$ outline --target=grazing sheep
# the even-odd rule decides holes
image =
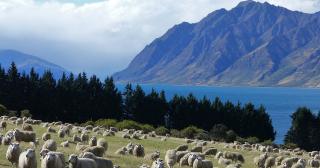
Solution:
[[[186,144],[187,142],[188,144],[193,142],[193,140],[189,139],[186,138],[185,140]]]
[[[118,155],[123,155],[127,154],[127,150],[126,147],[123,147],[119,149],[114,153]]]
[[[108,149],[108,145],[107,141],[103,138],[99,138],[97,141],[97,146],[101,146],[104,147],[105,151],[109,150]]]
[[[49,140],[50,138],[51,140],[51,134],[47,133],[44,133],[42,136],[42,140],[45,141]]]
[[[27,150],[21,153],[19,157],[19,159],[18,168],[37,168],[37,163],[35,151],[34,149],[27,149]]]
[[[220,157],[218,161],[219,164],[226,166],[232,163],[232,160],[223,158],[224,157]]]
[[[47,132],[52,133],[56,133],[56,131],[53,127],[49,126],[47,129]]]
[[[184,151],[188,150],[188,145],[184,144],[183,145],[179,145],[176,149],[176,151]]]
[[[20,118],[18,118],[15,122],[14,124],[18,125],[16,126],[23,124],[23,120]]]
[[[57,145],[55,141],[51,139],[50,139],[46,141],[45,142],[42,147],[42,149],[48,149],[50,151],[56,151],[57,149]]]
[[[19,157],[20,154],[22,150],[21,149],[19,143],[13,143],[11,144],[10,144],[7,150],[6,155],[6,159],[10,161],[8,162],[11,162],[12,166],[13,164],[18,165]]]
[[[276,166],[280,166],[282,161],[285,157],[283,156],[279,156],[275,158],[275,164]]]
[[[199,157],[195,159],[193,163],[193,166],[191,167],[196,168],[213,168],[213,164],[212,161],[207,160],[203,160]]]
[[[306,160],[304,159],[300,159],[296,162],[298,163],[293,164],[291,168],[305,168],[306,166]]]
[[[86,158],[77,158],[79,157],[73,154],[71,155],[70,155],[68,160],[69,162],[69,168],[97,168],[96,162],[92,159]]]
[[[33,131],[33,127],[29,124],[24,123],[22,126],[22,130],[27,131]]]
[[[92,159],[96,162],[97,168],[113,168],[113,164],[111,160],[105,159],[104,158],[95,156],[94,154],[89,152],[85,152],[82,156],[82,158],[87,158]]]
[[[97,138],[94,136],[90,138],[89,142],[89,146],[97,146]]]
[[[193,153],[191,153],[188,158],[188,164],[189,166],[193,166],[193,163],[196,158],[197,158],[197,155]]]
[[[144,147],[142,145],[138,144],[134,146],[133,151],[133,155],[137,157],[144,157],[145,153],[144,151]]]
[[[217,149],[215,148],[210,148],[206,149],[203,153],[205,155],[216,155],[217,151]]]
[[[144,159],[147,160],[155,161],[156,160],[159,158],[160,158],[160,152],[159,151],[155,151],[155,152],[150,153],[145,156]]]
[[[13,138],[9,136],[6,136],[2,137],[1,143],[4,145],[10,145],[11,142]]]
[[[50,151],[47,149],[42,149],[40,152],[40,161],[42,158],[43,160],[45,156],[49,153],[57,155],[59,158],[60,156],[60,158],[63,162],[64,164],[65,162],[65,158],[63,153],[61,152]]]
[[[82,151],[86,152],[90,152],[99,157],[103,157],[105,153],[105,151],[104,147],[98,146],[94,146],[92,147],[88,147]]]
[[[5,121],[1,121],[0,124],[0,130],[6,130],[7,126],[7,122]]]
[[[68,147],[69,147],[69,141],[65,141],[60,144],[60,145],[65,148]]]
[[[216,159],[218,159],[223,156],[223,153],[219,151],[219,152],[216,153],[215,158]]]
[[[188,153],[190,152],[186,151],[178,151],[176,152],[177,158],[177,163],[179,163],[181,158],[187,154]]]
[[[237,163],[235,164],[231,164],[226,167],[227,168],[241,168],[241,164]]]
[[[75,142],[81,142],[81,138],[76,135],[73,135],[72,141]]]
[[[265,160],[264,167],[266,168],[270,168],[274,166],[275,166],[275,158],[271,156],[267,157],[267,159]]]
[[[320,161],[319,160],[311,159],[312,160],[308,160],[308,165],[313,168],[317,168],[320,167]]]
[[[89,146],[87,145],[82,144],[80,143],[81,142],[77,143],[76,148],[75,150],[79,152],[83,151]]]
[[[254,158],[254,164],[259,168],[263,168],[266,160],[268,156],[266,153],[263,154]]]
[[[241,156],[243,155],[237,152],[230,152],[226,151],[224,152],[223,153],[223,157],[227,159],[229,159],[235,162],[238,161],[242,162],[243,163],[245,161],[243,156]]]
[[[60,138],[64,138],[66,133],[65,132],[64,130],[60,129],[58,131],[58,137]]]
[[[82,133],[80,137],[81,141],[83,142],[87,142],[89,139],[89,135],[84,133]]]
[[[187,166],[188,165],[188,161],[189,155],[192,153],[187,153],[182,157],[181,158],[179,162],[179,166],[182,167],[183,166]]]
[[[27,131],[21,131],[17,129],[15,129],[13,133],[14,135],[14,137],[17,142],[22,142],[20,141],[27,142],[35,142],[36,138],[36,136],[35,132]]]
[[[202,146],[195,146],[189,151],[194,152],[202,152]]]
[[[284,158],[286,159],[282,160],[281,165],[283,165],[287,167],[290,167],[300,159],[296,157],[292,157],[290,158]]]
[[[125,132],[122,136],[122,138],[126,139],[130,139],[130,134],[126,133]]]
[[[166,152],[165,159],[165,160],[167,164],[168,168],[173,168],[173,167],[177,160],[176,151],[177,150],[169,150]]]
[[[151,168],[164,168],[165,167],[164,164],[163,159],[162,161],[159,157],[157,160],[153,162]]]
[[[41,168],[65,168],[65,163],[64,156],[62,159],[61,156],[51,152],[48,152],[41,161]]]

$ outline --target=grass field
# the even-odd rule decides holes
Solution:
[[[135,157],[131,155],[125,156],[115,154],[115,151],[123,146],[127,145],[130,142],[141,144],[145,147],[145,154],[153,152],[157,150],[161,152],[161,158],[164,159],[165,153],[168,149],[172,149],[176,148],[179,144],[185,144],[184,139],[173,138],[169,138],[165,141],[163,141],[159,138],[154,138],[148,137],[148,139],[142,140],[135,140],[125,139],[121,137],[122,133],[120,132],[114,136],[104,137],[108,143],[109,147],[106,156],[105,156],[113,161],[114,165],[118,165],[122,168],[137,168],[144,163],[151,165],[152,162],[144,159]],[[261,153],[258,152],[250,151],[243,151],[223,148],[224,144],[209,144],[205,148],[211,147],[215,147],[220,151],[225,151],[227,150],[232,151],[236,151],[242,153],[245,159],[245,163],[241,167],[248,168],[254,168],[253,158]],[[51,133],[51,138],[57,142],[58,146],[58,151],[63,152],[66,158],[71,154],[80,154],[75,152],[75,148],[76,144],[71,143],[69,148],[62,148],[60,145],[61,142],[68,140],[72,141],[72,137],[58,138],[57,134]],[[37,135],[40,140],[40,145],[36,148],[38,155],[37,154],[38,163],[38,167],[40,167],[40,160],[39,154],[41,147],[44,143],[41,139],[42,134],[46,132],[47,128],[44,128],[39,125],[33,125],[33,128]],[[6,160],[5,155],[8,146],[0,145],[0,168],[12,167],[10,162]],[[218,164],[216,160],[211,156],[210,158],[209,156],[205,158],[213,161],[214,167],[225,167]],[[30,143],[21,143],[22,149],[30,148]],[[7,129],[7,131],[17,127],[9,123]],[[193,146],[189,143],[189,149]],[[6,130],[1,133],[5,134]],[[98,136],[96,137],[100,138],[103,136]],[[175,167],[179,167],[176,163]],[[93,132],[91,135],[95,135]]]

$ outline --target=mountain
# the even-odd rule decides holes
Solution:
[[[213,12],[197,23],[191,24],[186,22],[176,25],[165,33],[162,37],[155,39],[152,43],[148,45],[135,57],[126,69],[113,75],[114,79],[119,82],[154,83],[188,84],[213,85],[278,86],[289,86],[320,87],[320,13],[310,14],[294,11],[267,3],[261,3],[253,1],[243,1],[234,8],[230,10],[221,9]]]
[[[42,74],[47,70],[50,70],[53,74],[56,79],[60,77],[61,77],[62,73],[64,72],[68,73],[68,71],[63,68],[59,66],[42,59],[38,58],[38,57],[23,53],[18,51],[12,50],[0,50],[0,62],[1,66],[7,70],[10,66],[12,62],[14,62],[20,72],[24,72],[29,73],[32,67],[34,68],[37,73]]]

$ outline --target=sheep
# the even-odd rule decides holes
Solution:
[[[188,158],[188,164],[189,166],[193,166],[193,163],[196,158],[197,158],[197,155],[193,153],[191,153]]]
[[[203,160],[199,157],[195,159],[193,163],[193,166],[191,167],[196,168],[213,168],[213,164],[212,161],[207,160]]]
[[[2,137],[1,143],[4,145],[10,145],[11,141],[12,141],[12,137],[8,136],[3,136],[5,137]]]
[[[109,130],[114,132],[118,132],[118,129],[114,127],[110,127]]]
[[[27,131],[33,131],[33,127],[29,124],[24,123],[22,126],[22,130]]]
[[[88,147],[82,151],[86,152],[90,152],[99,157],[103,157],[105,153],[105,151],[104,147],[98,146],[94,146],[92,147]]]
[[[147,160],[155,161],[156,160],[159,158],[160,158],[160,152],[159,151],[155,151],[155,152],[150,153],[145,156],[144,159]]]
[[[56,155],[61,159],[64,164],[65,162],[65,158],[63,153],[61,152],[50,151],[47,149],[42,149],[40,152],[40,159],[44,159],[47,154],[50,153]]]
[[[176,149],[176,151],[184,151],[188,150],[188,145],[184,144],[183,145],[179,145]]]
[[[69,162],[69,168],[97,168],[97,164],[96,163],[93,159],[85,158],[77,158],[79,157],[73,154],[71,155],[70,155],[68,160]]]
[[[47,132],[50,133],[56,133],[56,131],[53,127],[49,126],[47,129]]]
[[[119,149],[114,153],[118,155],[123,155],[127,154],[127,149],[124,147],[123,147]]]
[[[194,152],[202,152],[202,147],[200,146],[195,146],[189,151]]]
[[[48,152],[41,161],[41,168],[65,168],[65,163],[64,158],[61,158],[61,156],[51,152]]]
[[[140,168],[149,168],[151,167],[146,164],[144,164],[139,167]]]
[[[7,126],[7,122],[5,121],[1,121],[0,124],[0,129],[2,130],[6,130]]]
[[[264,167],[265,162],[268,156],[266,153],[264,154],[263,154],[254,158],[254,163],[257,167],[261,168]]]
[[[188,161],[189,155],[192,153],[187,153],[182,157],[181,158],[179,161],[179,165],[180,167],[188,165]]]
[[[293,164],[291,168],[305,168],[306,166],[306,160],[304,159],[300,159],[296,162],[298,163]]]
[[[19,159],[18,168],[37,168],[37,163],[35,151],[34,149],[27,149],[27,150],[21,153],[19,157]]]
[[[241,168],[241,164],[237,163],[235,164],[231,164],[226,167],[227,168]]]
[[[216,153],[215,158],[216,159],[218,159],[223,156],[223,153],[219,151],[219,152]]]
[[[97,140],[97,146],[101,146],[104,147],[105,151],[109,150],[108,149],[108,145],[107,141],[104,140],[106,139],[100,138]]]
[[[84,154],[83,152],[82,158],[87,158],[92,159],[96,162],[97,168],[113,168],[113,164],[111,160],[105,159],[104,158],[95,156],[94,154],[89,152],[85,152]]]
[[[135,145],[134,146],[131,142],[127,144],[126,147],[127,153],[132,154],[133,154],[133,150]]]
[[[232,163],[232,160],[223,158],[224,157],[220,157],[218,161],[219,164],[226,166]]]
[[[58,137],[60,138],[64,138],[65,136],[65,131],[64,131],[61,129],[59,129],[58,132]]]
[[[159,157],[157,160],[153,162],[151,168],[164,168],[165,167],[164,164],[163,159],[162,161]]]
[[[284,158],[286,159],[282,160],[281,165],[283,165],[289,167],[290,167],[300,159],[296,157],[292,157],[290,158]]]
[[[75,148],[76,151],[81,152],[79,151],[83,151],[89,146],[87,145],[81,144],[80,142],[78,143],[77,144]]]
[[[27,142],[35,142],[36,138],[36,136],[35,132],[27,131],[21,131],[17,129],[15,129],[13,133],[14,135],[14,137],[17,142],[22,142],[20,141]]]
[[[89,142],[89,146],[97,146],[97,138],[94,136],[90,138]]]
[[[176,151],[177,150],[168,150],[167,152],[166,150],[165,161],[167,164],[168,168],[173,168],[173,167],[177,160]]]
[[[83,142],[87,142],[89,139],[89,135],[84,133],[82,133],[80,137],[81,141]]]
[[[320,161],[319,160],[311,159],[309,160],[308,161],[308,165],[313,168],[318,167],[320,167]]]
[[[68,147],[69,147],[69,141],[65,141],[60,144],[60,145],[65,148]]]
[[[45,142],[42,147],[42,149],[47,149],[51,151],[56,151],[57,149],[57,145],[55,141],[51,139],[50,139],[46,141]]]
[[[81,138],[76,135],[73,135],[72,141],[75,142],[81,142]]]
[[[141,145],[135,145],[133,149],[133,155],[137,157],[144,157],[145,153],[144,151],[144,147]]]
[[[244,161],[244,157],[242,156],[243,155],[237,152],[230,152],[226,151],[224,152],[223,153],[223,157],[227,159],[229,159],[236,162],[237,161],[239,161],[243,163]]]
[[[51,134],[47,133],[44,133],[42,136],[42,140],[45,141],[49,140],[50,138],[51,140]]]
[[[216,155],[217,151],[217,149],[215,148],[210,148],[206,149],[203,153],[205,155]]]
[[[271,156],[267,157],[267,159],[265,160],[264,167],[266,168],[270,168],[274,166],[275,166],[275,158]]]
[[[279,156],[275,158],[275,164],[276,166],[280,166],[282,161],[284,158],[284,156]]]
[[[13,164],[18,165],[19,157],[20,154],[22,150],[21,149],[19,143],[13,143],[11,144],[10,144],[7,150],[6,155],[6,159],[10,161],[8,162],[11,162],[12,166]]]
[[[122,138],[129,139],[130,139],[130,135],[128,133],[124,133],[122,136]]]
[[[23,120],[20,118],[18,118],[15,122],[14,124],[16,124],[16,126],[23,124]]]

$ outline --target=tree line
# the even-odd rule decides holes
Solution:
[[[144,92],[140,85],[127,84],[123,91],[118,90],[112,78],[109,77],[102,81],[95,75],[88,77],[86,73],[72,74],[63,74],[60,79],[55,80],[51,71],[45,71],[41,76],[32,68],[28,74],[24,72],[20,73],[13,62],[7,71],[0,66],[0,103],[6,105],[8,109],[12,109],[19,111],[26,109],[30,110],[33,118],[48,121],[54,121],[73,122],[81,123],[90,120],[94,121],[103,118],[109,118],[119,120],[123,120],[127,119],[156,126],[165,126],[171,129],[181,129],[191,125],[207,130],[218,124],[222,124],[234,131],[241,137],[256,137],[262,140],[274,140],[275,134],[271,119],[263,106],[257,107],[250,103],[243,105],[239,103],[235,104],[229,101],[223,102],[218,98],[212,101],[205,97],[199,100],[192,94],[185,96],[176,95],[171,99],[167,101],[164,90],[159,92],[153,90],[149,93]]]

